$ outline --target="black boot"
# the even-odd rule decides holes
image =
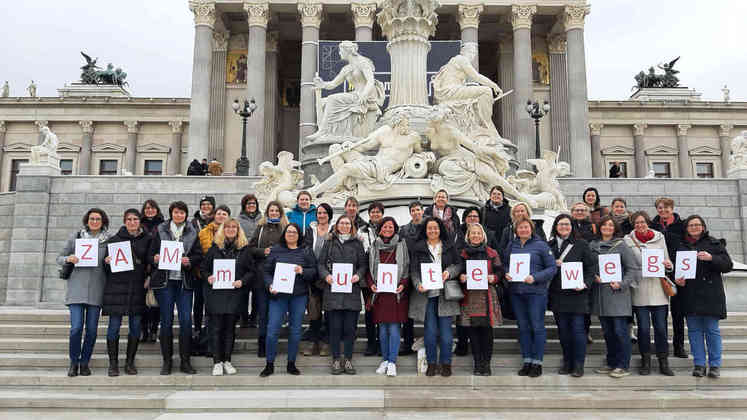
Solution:
[[[137,337],[132,336],[128,336],[128,339],[126,353],[126,361],[125,370],[126,374],[131,375],[136,375],[138,372],[135,366],[135,356],[137,352],[139,341]]]
[[[564,360],[562,366],[558,371],[558,375],[568,375],[571,373],[572,369],[571,362],[569,361]]]
[[[469,350],[468,339],[468,332],[466,327],[460,326],[456,326],[456,334],[458,339],[456,347],[454,351],[454,355],[459,356],[466,356]]]
[[[645,376],[645,375],[649,375],[651,371],[651,354],[649,353],[645,353],[641,355],[641,366],[639,370],[639,374]]]
[[[162,369],[161,367],[160,375],[170,375],[172,372],[173,341],[173,335],[161,335],[159,339],[160,343],[161,352],[163,360]]]
[[[262,336],[258,337],[258,342],[257,357],[260,358],[265,358],[266,356],[266,337],[260,337]]]
[[[191,344],[192,340],[189,331],[184,334],[180,334],[179,339],[179,349],[181,362],[180,363],[180,371],[186,374],[197,374],[196,370],[191,366],[190,357],[191,359]]]
[[[109,361],[108,376],[113,377],[119,376],[118,356],[119,350],[119,340],[118,338],[114,340],[107,340],[107,350]]]
[[[668,356],[666,353],[662,353],[657,355],[659,363],[659,369],[661,374],[668,376],[672,376],[676,375],[674,373],[669,366],[668,361]]]
[[[584,376],[584,365],[585,364],[582,363],[574,365],[573,369],[570,376],[578,378]]]
[[[79,367],[78,364],[74,363],[71,363],[67,374],[68,377],[74,377],[78,376]]]
[[[287,373],[291,374],[292,375],[299,375],[301,374],[299,370],[297,368],[295,364],[295,362],[289,362],[291,361],[287,362]]]
[[[676,345],[672,347],[674,347],[674,356],[678,358],[688,358],[688,354],[684,347],[684,344],[680,345]]]
[[[262,377],[266,377],[272,375],[274,372],[274,363],[266,363],[265,367],[261,372],[259,376]]]

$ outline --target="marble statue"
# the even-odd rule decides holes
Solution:
[[[43,136],[43,140],[41,144],[36,146],[31,146],[31,151],[30,164],[36,164],[53,163],[56,161],[59,166],[59,159],[56,151],[59,144],[58,137],[46,126],[41,129],[41,135]],[[42,158],[47,158],[45,163]]]
[[[2,90],[1,97],[5,98],[9,97],[10,90],[9,87],[9,82],[7,81],[6,80],[2,87]]]
[[[556,178],[571,175],[570,165],[566,162],[559,161],[559,153],[547,150],[544,150],[541,159],[527,159],[527,163],[535,166],[536,172],[524,170],[518,170],[515,176],[509,176],[509,181],[519,189],[523,193],[534,201],[537,207],[548,210],[563,211],[568,211],[567,203],[564,195]]]
[[[275,200],[280,201],[285,207],[292,207],[295,205],[296,197],[293,191],[299,189],[299,185],[303,180],[303,171],[299,170],[300,162],[294,160],[294,156],[291,152],[281,151],[277,157],[278,161],[277,166],[268,161],[262,163],[259,167],[259,172],[263,177],[263,179],[254,184],[259,200],[264,203]]]
[[[435,103],[455,107],[463,107],[468,113],[473,107],[477,125],[481,128],[488,130],[492,134],[497,136],[498,132],[492,120],[494,98],[493,94],[500,96],[503,92],[495,82],[477,72],[471,63],[477,56],[477,46],[473,43],[466,43],[462,46],[460,54],[450,59],[432,79],[434,98]],[[478,82],[480,86],[468,85],[467,81]],[[466,134],[473,135],[471,128]]]
[[[324,109],[317,109],[317,121],[319,121],[319,130],[306,138],[312,141],[326,136],[345,137],[366,137],[371,131],[376,120],[381,114],[380,107],[384,104],[385,94],[383,84],[374,78],[374,66],[372,60],[359,54],[357,44],[350,41],[344,41],[339,44],[340,58],[348,63],[344,66],[336,77],[331,81],[326,82],[317,76],[314,80],[314,84],[317,91],[317,104]],[[321,100],[321,90],[331,90],[345,82],[350,87],[350,92],[335,93]]]
[[[729,102],[730,100],[730,90],[726,84],[725,84],[723,88],[721,90],[723,94],[723,101],[725,102]]]
[[[33,79],[31,82],[29,86],[27,88],[27,92],[29,93],[30,97],[35,98],[37,97],[37,87]]]
[[[741,135],[734,138],[731,142],[731,152],[729,172],[743,171],[747,170],[747,131],[742,131]]]
[[[364,139],[355,143],[348,141],[341,144],[330,145],[329,156],[320,161],[330,160],[334,172],[323,182],[315,185],[308,191],[315,197],[326,192],[335,193],[343,191],[355,192],[358,184],[363,183],[371,190],[386,190],[395,180],[404,178],[404,166],[413,154],[423,152],[419,135],[410,130],[408,119],[404,116],[396,116],[393,121],[393,126],[385,125],[381,126]],[[376,150],[376,156],[366,156],[363,152]]]

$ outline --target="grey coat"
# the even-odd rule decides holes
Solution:
[[[254,218],[250,217],[247,213],[241,212],[238,216],[239,223],[241,228],[244,232],[247,239],[249,240],[254,237],[258,225],[258,221],[262,219],[262,213],[258,210]]]
[[[421,240],[415,243],[411,256],[410,271],[410,277],[413,288],[410,298],[410,304],[408,314],[410,318],[422,322],[425,320],[426,308],[428,300],[428,291],[422,293],[417,290],[421,283],[420,263],[432,263],[433,259],[425,240]],[[457,279],[464,268],[464,264],[459,256],[453,243],[448,243],[442,242],[442,264],[443,270],[448,271],[450,280]],[[439,293],[438,300],[438,316],[440,317],[460,315],[460,301],[447,301],[444,297],[444,293]]]
[[[594,282],[592,286],[592,314],[597,316],[614,317],[632,316],[632,309],[631,286],[636,277],[636,273],[640,270],[640,265],[629,248],[621,238],[616,238],[610,241],[595,240],[591,242],[590,247],[594,255],[594,259],[598,262],[598,255],[603,254],[612,254],[616,253],[620,254],[621,262],[623,270],[621,289],[614,291],[608,283],[598,283]],[[600,272],[597,266],[597,274]]]
[[[103,302],[104,287],[106,282],[106,273],[104,269],[104,260],[106,256],[107,247],[105,241],[99,241],[98,263],[97,267],[75,267],[72,272],[69,279],[63,281],[67,281],[67,287],[65,301],[65,305],[78,304],[86,304],[96,306],[102,306]],[[57,262],[61,267],[65,262],[67,257],[75,254],[75,243],[78,236],[78,230],[69,237],[61,251],[57,257]]]

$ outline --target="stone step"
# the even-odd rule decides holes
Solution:
[[[33,369],[66,369],[70,363],[67,353],[0,353],[0,369],[12,370]],[[232,363],[236,368],[256,369],[261,370],[265,364],[265,359],[256,357],[256,354],[239,353],[232,356]],[[152,352],[138,352],[136,359],[137,368],[160,368],[162,361],[160,354]],[[521,363],[521,355],[495,354],[492,359],[492,367],[499,368],[518,367]],[[735,353],[725,353],[722,359],[724,369],[739,368],[747,368],[747,354]],[[298,355],[297,362],[298,367],[327,367],[331,361],[330,357],[308,356]],[[361,369],[376,370],[381,360],[378,356],[365,357],[361,354],[355,354],[355,365]],[[562,364],[562,356],[558,354],[549,354],[544,357],[544,366],[553,374]],[[600,354],[591,354],[586,357],[585,365],[589,369],[600,367],[605,363],[605,356]],[[692,358],[685,359],[669,357],[670,367],[677,369],[691,369],[693,364]],[[454,356],[452,363],[455,368],[472,369],[473,361],[471,356]],[[107,354],[99,353],[93,355],[90,365],[93,368],[107,368],[109,363]],[[197,356],[191,358],[192,365],[198,368],[212,368],[213,364],[212,358]],[[398,366],[415,368],[417,359],[415,355],[399,356],[397,362]],[[640,365],[639,356],[634,353],[631,363],[634,369]],[[119,353],[120,366],[124,366],[125,354]],[[659,365],[654,356],[652,363],[655,371]],[[286,360],[287,355],[280,354],[277,360]]]

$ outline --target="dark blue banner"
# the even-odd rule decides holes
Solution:
[[[357,42],[359,54],[371,59],[374,63],[375,69],[375,78],[384,84],[387,98],[383,108],[388,107],[388,100],[390,92],[391,68],[390,56],[386,48],[388,41],[371,41],[369,42]],[[461,41],[431,41],[431,49],[428,55],[427,64],[427,78],[429,93],[429,98],[432,103],[432,92],[430,80],[447,61],[459,53],[461,46]],[[338,45],[343,41],[319,41],[318,70],[319,76],[325,81],[330,81],[337,75],[346,63],[340,59]],[[325,97],[331,94],[349,90],[347,84],[342,85],[333,90],[323,90],[321,96]]]

